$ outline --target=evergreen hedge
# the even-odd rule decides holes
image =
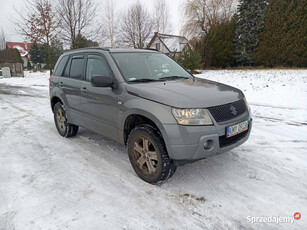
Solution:
[[[23,61],[21,57],[20,52],[15,48],[8,48],[10,49],[0,50],[0,63],[23,63]]]
[[[230,67],[234,65],[234,44],[233,42],[235,33],[235,27],[234,20],[227,22],[223,22],[211,28],[208,33],[203,39],[202,44],[203,49],[202,54],[204,62],[204,67],[212,67],[223,68]]]
[[[307,7],[306,0],[271,0],[268,9],[266,16],[264,30],[260,36],[261,39],[259,48],[255,57],[258,64],[270,67],[276,66],[299,67],[307,67]]]

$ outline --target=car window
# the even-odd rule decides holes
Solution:
[[[71,61],[70,74],[69,76],[72,78],[77,79],[81,79],[83,74],[84,58],[83,56],[79,56],[77,57],[73,57]]]
[[[104,76],[111,76],[111,71],[106,60],[106,59],[101,56],[95,55],[89,55],[87,61],[86,80],[90,82],[91,81],[91,77],[95,75]]]
[[[71,64],[71,58],[69,58],[69,60],[66,65],[64,72],[62,75],[62,76],[67,77],[69,77],[70,68]]]
[[[66,64],[69,57],[70,56],[64,56],[59,62],[54,72],[54,75],[57,76],[62,76],[62,74]]]
[[[188,78],[192,76],[189,73],[173,60],[167,56],[163,54],[157,53],[111,53],[111,54],[124,77],[126,81],[131,82],[135,81],[139,79],[146,79],[155,80],[176,77]]]

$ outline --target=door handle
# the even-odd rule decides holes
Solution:
[[[59,85],[61,87],[63,87],[64,83],[62,82],[60,82]]]
[[[81,89],[82,94],[83,93],[87,93],[87,89],[85,87]]]

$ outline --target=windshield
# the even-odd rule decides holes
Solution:
[[[150,82],[157,81],[174,80],[182,78],[190,78],[191,76],[189,73],[173,60],[167,56],[163,54],[159,53],[111,53],[111,54],[122,74],[127,82]]]

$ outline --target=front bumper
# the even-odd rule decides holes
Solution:
[[[252,119],[249,114],[245,114],[234,120],[229,121],[218,124],[214,121],[214,126],[183,126],[175,124],[165,124],[164,127],[167,136],[166,138],[166,144],[168,152],[170,158],[176,161],[194,161],[202,159],[218,154],[226,152],[240,145],[246,141],[249,137],[252,127]],[[244,121],[248,120],[249,123],[248,130],[242,133],[230,138],[226,138],[226,127],[234,125]]]

